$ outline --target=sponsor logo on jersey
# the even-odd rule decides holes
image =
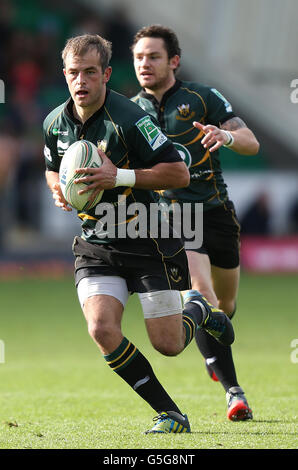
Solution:
[[[195,112],[190,110],[190,104],[182,104],[177,106],[177,109],[179,113],[176,117],[177,120],[181,120],[185,121],[189,120],[195,116]]]
[[[211,170],[200,170],[202,171],[197,171],[190,175],[190,179],[192,180],[196,180],[200,179],[205,176],[205,177],[209,179],[213,173],[213,171]]]
[[[191,153],[189,151],[186,147],[179,143],[175,142],[173,142],[174,145],[187,167],[188,168],[190,168],[192,161]]]
[[[52,131],[53,135],[55,135],[55,136],[60,134],[61,135],[68,136],[68,130],[65,130],[65,131],[55,128]]]
[[[160,147],[163,143],[167,141],[167,138],[155,124],[154,124],[149,116],[145,116],[138,121],[137,120],[136,125],[139,130],[142,134],[153,150],[155,150]]]
[[[62,151],[63,152],[67,150],[70,145],[70,142],[62,142],[62,141],[58,139],[57,142],[57,147],[59,154]]]

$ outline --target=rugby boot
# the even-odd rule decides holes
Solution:
[[[188,420],[187,415],[181,415],[176,412],[171,411],[167,412],[162,412],[152,420],[156,422],[153,427],[145,432],[145,434],[156,433],[190,433],[190,425]]]
[[[232,324],[228,316],[221,310],[215,307],[207,301],[207,299],[201,295],[198,291],[194,290],[190,290],[185,294],[183,298],[185,306],[186,307],[188,303],[197,304],[200,308],[202,313],[203,319],[198,323],[199,327],[205,330],[223,345],[228,346],[233,343],[235,338]]]
[[[226,394],[227,404],[228,407],[227,414],[228,419],[232,421],[242,421],[246,420],[253,419],[252,411],[249,407],[244,392],[242,388],[238,386],[235,386],[230,388]]]

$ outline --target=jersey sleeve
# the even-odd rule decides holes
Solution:
[[[207,111],[206,124],[210,124],[218,126],[228,120],[235,116],[231,104],[219,91],[214,88],[210,88],[209,90],[207,106]]]
[[[58,154],[57,145],[57,137],[51,133],[51,132],[47,127],[46,121],[45,120],[43,127],[44,142],[45,142],[44,148],[44,152],[45,164],[47,170],[52,171],[59,172],[59,170],[61,159]]]
[[[166,162],[171,162],[182,161],[182,160],[172,143],[161,130],[158,124],[152,116],[146,115],[136,121],[134,125],[129,130],[127,136],[127,141],[129,144],[132,156],[133,157],[131,163],[135,160],[138,167],[150,168],[156,164]]]

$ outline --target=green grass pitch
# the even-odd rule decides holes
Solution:
[[[156,413],[131,390],[107,365],[88,334],[84,318],[81,313],[72,279],[0,281],[1,296],[0,337],[5,347],[0,364],[0,449],[296,449],[298,444],[298,407],[297,402],[298,380],[298,354],[292,341],[298,338],[298,301],[296,276],[256,276],[242,274],[237,313],[233,321],[236,333],[233,349],[239,383],[244,388],[254,415],[254,421],[238,423],[229,422],[226,417],[225,393],[221,385],[210,380],[205,370],[202,358],[194,342],[178,357],[165,357],[154,351],[148,340],[137,296],[132,296],[124,314],[123,329],[126,336],[146,355],[160,380],[179,406],[190,418],[192,434],[170,435],[144,435],[143,431],[152,425],[152,419]]]

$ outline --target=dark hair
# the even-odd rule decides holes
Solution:
[[[62,57],[64,65],[65,65],[66,56],[71,52],[74,56],[81,56],[85,54],[90,48],[96,49],[99,55],[100,63],[103,71],[103,73],[108,66],[112,55],[112,43],[98,35],[85,34],[80,36],[75,37],[68,39],[64,48],[62,52]]]
[[[181,51],[178,39],[175,33],[170,28],[157,24],[153,24],[155,25],[146,26],[142,28],[135,34],[132,46],[131,47],[132,53],[136,44],[141,38],[148,37],[159,38],[163,39],[168,55],[169,59],[177,55],[181,58]]]

